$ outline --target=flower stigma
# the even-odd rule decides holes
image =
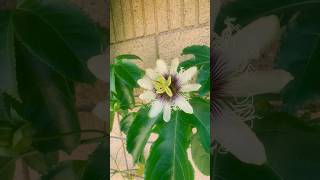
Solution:
[[[155,82],[154,80],[154,86],[156,90],[157,95],[158,94],[162,94],[165,93],[170,97],[174,96],[173,95],[172,90],[171,92],[170,86],[172,81],[171,80],[171,76],[169,75],[167,79],[162,75],[160,75],[158,79],[157,78]]]

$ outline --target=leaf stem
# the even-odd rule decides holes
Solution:
[[[105,135],[102,136],[93,138],[90,138],[81,140],[80,144],[86,144],[95,143],[101,141],[102,139],[106,139],[108,137]]]
[[[124,157],[126,165],[127,170],[129,170],[129,167],[127,159],[126,152],[125,143],[123,139],[121,139],[123,150]],[[117,113],[117,120],[120,128],[120,113]],[[131,173],[129,173],[129,176],[131,180]],[[120,130],[120,132],[122,138],[122,133]]]

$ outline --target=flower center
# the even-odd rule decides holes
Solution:
[[[172,84],[172,79],[170,75],[167,78],[167,79],[162,75],[160,75],[158,79],[156,79],[155,83],[154,81],[154,86],[156,90],[157,95],[158,94],[163,94],[163,93],[167,94],[170,97],[174,96],[173,95],[172,90],[170,88],[171,82]]]

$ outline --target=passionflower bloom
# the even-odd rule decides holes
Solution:
[[[255,95],[269,93],[278,93],[293,77],[286,71],[279,69],[274,69],[266,71],[248,70],[251,60],[257,59],[279,38],[280,30],[280,24],[277,16],[267,16],[259,19],[253,22],[241,29],[236,26],[230,25],[230,21],[228,27],[217,40],[218,44],[215,45],[215,49],[213,53],[211,66],[212,96],[213,100],[211,106],[212,111],[211,116],[213,120],[212,126],[214,139],[228,152],[232,153],[236,157],[243,162],[260,165],[266,162],[266,155],[264,147],[250,127],[248,122],[254,118],[254,111],[253,98]],[[245,99],[240,101],[239,99]]]
[[[170,68],[165,61],[160,59],[156,61],[156,69],[146,69],[146,75],[142,78],[137,81],[139,86],[146,90],[138,97],[149,104],[151,101],[151,108],[148,114],[150,118],[156,117],[158,115],[163,111],[163,117],[164,121],[168,122],[171,117],[171,110],[178,108],[187,113],[192,114],[194,110],[188,101],[187,97],[187,93],[193,91],[197,91],[202,85],[190,82],[197,73],[197,67],[192,67],[185,70],[181,69],[178,71],[179,62],[178,58],[172,60]]]

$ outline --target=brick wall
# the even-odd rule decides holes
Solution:
[[[141,66],[152,66],[157,58],[161,58],[169,60],[175,57],[178,57],[184,47],[194,44],[200,44],[209,45],[210,39],[210,27],[209,23],[210,13],[210,0],[111,0],[110,29],[110,39],[111,43],[110,52],[111,58],[121,54],[130,53],[140,56],[144,61]]]

